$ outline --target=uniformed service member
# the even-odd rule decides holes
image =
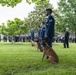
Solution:
[[[38,39],[42,39],[42,30],[40,26],[38,26]]]
[[[69,48],[69,37],[70,33],[69,32],[69,28],[66,28],[66,31],[64,37],[64,48],[67,48],[65,47]]]
[[[31,34],[31,38],[34,42],[35,37],[34,34],[34,29],[32,27]]]
[[[48,16],[46,23],[46,36],[45,36],[47,44],[51,47],[52,47],[52,41],[55,34],[54,32],[56,31],[54,29],[55,25],[55,21],[53,16],[52,15],[52,9],[46,9],[46,16]]]
[[[45,38],[46,29],[45,22],[40,23],[42,24],[42,33],[41,36],[42,34],[42,39],[46,39]]]

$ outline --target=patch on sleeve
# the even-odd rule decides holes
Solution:
[[[52,22],[52,20],[49,20],[49,22]]]

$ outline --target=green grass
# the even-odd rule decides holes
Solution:
[[[10,43],[0,43],[0,75],[76,75],[76,44],[72,44],[71,42],[70,47],[71,48],[65,49],[63,48],[63,44],[54,44],[53,47],[56,53],[58,54],[60,62],[59,60],[59,64],[53,64],[49,63],[47,59],[46,60],[46,56],[45,59],[43,61],[41,60],[42,56],[42,53],[37,51],[35,47],[32,47],[30,43],[17,43],[13,45]]]

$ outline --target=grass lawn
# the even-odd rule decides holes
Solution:
[[[59,64],[54,64],[48,63],[48,61],[45,56],[45,59],[43,61],[41,60],[42,56],[42,53],[37,51],[35,47],[32,47],[30,43],[17,43],[13,45],[10,43],[0,43],[0,75],[76,75],[76,46],[75,42],[73,45],[71,42],[70,47],[71,48],[65,49],[63,48],[63,44],[58,44],[60,43],[56,44],[56,42],[53,46],[53,47],[57,53],[59,57]]]

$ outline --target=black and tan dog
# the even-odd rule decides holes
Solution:
[[[37,42],[38,50],[39,48],[40,52],[43,52],[42,40],[43,39],[38,39],[38,38],[34,41]]]
[[[42,61],[43,59],[45,56],[45,55],[49,57],[49,62],[54,63],[59,63],[59,59],[55,51],[49,46],[48,45],[44,40],[42,40],[37,39],[38,44],[41,40],[41,45],[42,47],[43,45],[42,49],[43,47],[43,52]]]
[[[42,43],[43,47],[44,47],[42,61],[45,55],[49,57],[49,62],[54,63],[59,63],[59,59],[55,51],[49,46],[48,45],[44,40]]]
[[[37,51],[43,52],[42,45],[41,46],[41,41],[39,41],[35,40],[35,42],[31,39],[28,41],[32,43],[30,44],[34,46],[37,48]]]

